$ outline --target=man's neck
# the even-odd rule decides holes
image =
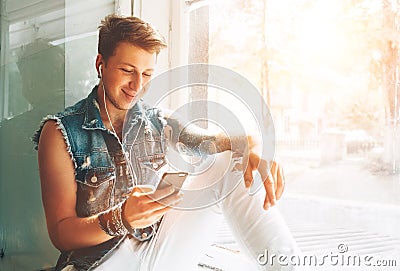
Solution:
[[[119,111],[123,111],[122,113],[120,112],[110,112],[110,110],[108,110],[108,117],[106,112],[103,107],[103,110],[100,110],[100,112],[103,123],[107,129],[114,131],[118,136],[121,140],[122,136],[122,133],[123,125],[126,113],[126,112],[122,110],[117,110]]]
[[[122,133],[123,125],[126,114],[126,110],[122,110],[118,109],[111,105],[110,107],[110,102],[107,103],[107,111],[106,109],[104,101],[104,93],[102,90],[97,92],[97,100],[99,104],[100,116],[105,127],[106,128],[111,131],[114,131],[121,140],[122,136]]]

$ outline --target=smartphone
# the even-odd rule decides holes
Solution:
[[[179,191],[188,175],[188,173],[186,172],[168,172],[164,173],[158,186],[157,189],[161,189],[170,185],[172,185],[175,189],[175,193],[179,192]]]

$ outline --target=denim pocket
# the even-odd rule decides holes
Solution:
[[[112,168],[96,168],[92,169],[88,169],[85,175],[84,181],[77,180],[77,206],[79,206],[80,210],[77,210],[79,216],[89,216],[98,213],[107,209],[111,206],[112,203],[111,200],[113,188],[115,181],[115,170]]]
[[[141,184],[150,184],[156,186],[157,186],[159,181],[160,177],[158,173],[162,167],[166,165],[167,164],[165,156],[165,154],[154,154],[146,156],[142,157],[137,157],[139,167],[140,169],[141,176],[139,177],[142,179],[138,182]]]

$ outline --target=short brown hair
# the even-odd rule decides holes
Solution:
[[[106,61],[114,54],[115,49],[120,42],[128,42],[149,52],[158,54],[161,50],[167,46],[164,37],[148,23],[136,17],[125,17],[113,14],[107,16],[101,21],[101,25],[99,27],[98,53],[101,54]]]

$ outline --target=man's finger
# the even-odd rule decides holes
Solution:
[[[274,161],[273,160],[271,166],[270,171],[274,181],[274,185],[276,186],[275,184],[277,183],[278,177],[279,165]]]
[[[244,175],[245,187],[248,188],[250,187],[253,182],[253,174],[252,176],[253,167],[254,161],[253,163],[254,158],[251,153],[247,153],[244,158]]]
[[[266,194],[263,207],[265,209],[263,210],[268,210],[271,205],[269,199],[268,194]]]
[[[157,190],[153,193],[145,196],[146,198],[145,202],[151,202],[158,201],[169,196],[175,192],[175,188],[171,185]]]
[[[140,221],[140,226],[138,225],[133,225],[133,227],[140,227],[140,228],[149,226],[160,220],[162,216],[166,214],[172,207],[173,206],[163,206],[162,208],[154,210],[153,211],[148,213],[145,217],[143,215],[142,218],[144,220]]]
[[[285,178],[282,167],[279,167],[277,181],[277,185],[275,195],[276,193],[276,198],[278,201],[281,197],[283,193],[285,185]]]
[[[151,214],[153,215],[158,218],[155,219],[158,220],[167,212],[172,209],[172,206],[168,206],[162,205],[163,206],[159,209],[153,210],[155,211]]]
[[[250,167],[249,162],[245,168],[244,175],[245,187],[248,188],[250,187],[253,182],[252,168]]]
[[[136,195],[142,191],[137,187],[134,187],[132,191],[131,190],[131,195],[135,194]]]
[[[176,205],[181,202],[183,198],[183,194],[179,194],[178,193],[159,199],[159,200],[149,204],[151,204],[152,211],[153,210],[159,210],[166,207],[171,207]]]
[[[264,178],[264,185],[266,192],[266,200],[268,197],[268,202],[271,206],[275,205],[276,200],[275,193],[275,187],[274,180],[269,171],[265,180]],[[266,201],[264,204],[264,209],[268,209],[265,207],[269,207],[266,205],[267,203]]]

